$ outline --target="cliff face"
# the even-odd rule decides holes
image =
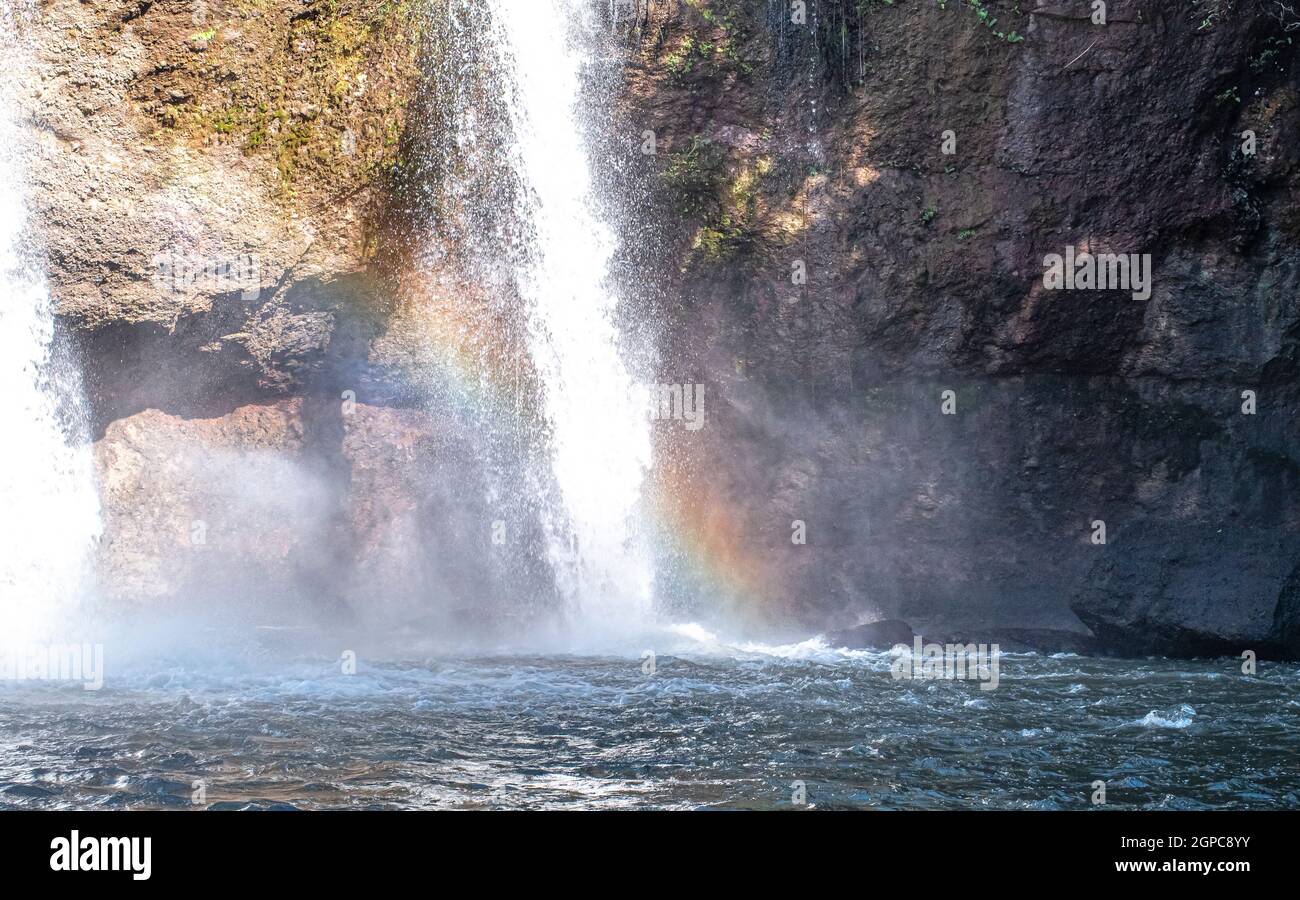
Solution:
[[[1295,47],[1300,25],[1280,4],[1239,0],[1213,6],[1109,2],[1106,25],[1092,23],[1090,4],[809,0],[803,24],[776,0],[655,0],[610,30],[628,55],[612,125],[599,135],[610,194],[625,199],[619,279],[632,310],[628,332],[655,341],[659,382],[705,385],[705,428],[660,430],[656,498],[673,530],[738,575],[708,584],[710,597],[763,622],[818,630],[896,616],[926,634],[1021,628],[1092,632],[1106,651],[1129,653],[1300,652],[1300,359],[1300,95]],[[61,312],[84,352],[108,514],[104,567],[112,596],[157,603],[238,562],[259,590],[290,592],[314,571],[322,602],[341,607],[381,594],[412,610],[427,591],[452,595],[451,610],[512,591],[547,592],[534,532],[513,562],[493,562],[486,494],[477,426],[426,388],[427,343],[486,332],[470,321],[499,314],[461,280],[431,288],[428,263],[414,267],[409,213],[422,193],[411,154],[440,120],[421,91],[421,53],[430,53],[425,3],[79,3],[54,0],[27,29],[37,53],[27,92],[40,151],[31,169],[34,214]],[[1044,256],[1067,249],[1151,256],[1151,292],[1044,289]],[[701,605],[701,586],[666,554],[660,584],[684,608]],[[250,484],[276,483],[275,459],[294,461],[276,508],[235,487],[254,459]],[[240,537],[201,510],[236,501],[245,530]],[[213,460],[193,471],[167,462],[196,441]],[[421,290],[459,306],[451,318],[410,302]],[[529,449],[484,437],[514,467]],[[209,544],[192,544],[194,522],[206,522]],[[159,566],[183,547],[181,569]]]
[[[1108,3],[1106,25],[1092,22],[1090,4],[930,3],[808,3],[809,27],[792,25],[785,4],[756,2],[656,3],[633,36],[623,126],[628,139],[653,130],[658,152],[647,164],[663,178],[653,225],[634,238],[656,242],[669,285],[656,299],[671,321],[663,381],[706,380],[714,401],[692,453],[691,489],[732,511],[773,609],[807,624],[898,616],[931,633],[995,631],[1013,626],[1093,631],[1104,649],[1125,653],[1296,652],[1300,533],[1297,364],[1300,110],[1294,45],[1300,22],[1273,3],[1220,4],[1211,12],[1176,4]],[[1044,257],[1067,250],[1151,255],[1152,291],[1044,289]],[[793,521],[806,523],[807,544],[792,542]]]
[[[301,391],[364,352],[364,336],[377,330],[383,304],[375,235],[387,201],[386,187],[399,167],[405,109],[417,81],[422,11],[411,3],[123,2],[88,5],[60,0],[43,6],[24,30],[34,49],[24,98],[40,151],[29,167],[32,212],[61,312],[76,330],[92,363],[86,366],[97,431],[116,418],[151,407],[206,413],[226,411],[252,399]]]
[[[266,620],[278,625],[320,621],[388,627],[416,621],[470,636],[501,628],[527,613],[527,604],[507,603],[506,584],[527,583],[522,573],[512,572],[482,523],[500,515],[487,506],[485,485],[469,475],[476,469],[473,447],[426,412],[298,397],[242,406],[218,418],[181,418],[152,409],[111,423],[95,447],[106,521],[98,577],[115,602],[164,612],[196,604],[217,618]]]
[[[61,318],[83,359],[105,518],[98,570],[101,591],[114,607],[200,605],[209,609],[314,605],[325,615],[346,616],[356,598],[366,598],[371,622],[419,615],[419,595],[448,594],[445,611],[469,606],[469,583],[492,584],[492,566],[431,564],[433,548],[453,549],[460,560],[484,560],[485,531],[445,527],[483,505],[473,497],[463,452],[449,444],[428,412],[367,406],[388,369],[369,350],[392,316],[392,271],[380,239],[400,174],[408,105],[417,92],[426,8],[418,3],[121,2],[92,5],[55,0],[22,23],[31,58],[18,92],[34,141],[27,172],[30,212]],[[401,336],[387,335],[388,346],[401,353]]]

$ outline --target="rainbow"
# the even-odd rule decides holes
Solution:
[[[747,618],[766,614],[773,599],[774,572],[741,533],[742,517],[731,502],[698,473],[713,468],[700,463],[687,447],[671,445],[664,431],[655,442],[655,467],[644,484],[645,533],[674,593],[706,598],[731,615]],[[510,417],[509,426],[523,430],[536,425],[536,380],[523,345],[509,336],[507,327],[471,295],[432,291],[421,301],[407,302],[394,318],[394,329],[419,342],[419,357],[411,362],[431,395],[464,413]]]

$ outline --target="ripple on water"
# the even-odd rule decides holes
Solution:
[[[813,644],[718,646],[659,655],[654,677],[642,673],[640,658],[510,656],[374,663],[344,677],[331,658],[231,667],[167,664],[123,673],[97,694],[42,685],[0,685],[0,807],[172,807],[189,804],[192,783],[204,780],[208,804],[225,808],[438,807],[788,807],[792,782],[803,781],[820,808],[883,807],[1083,808],[1095,778],[1111,781],[1107,804],[1172,808],[1281,806],[1300,796],[1300,770],[1284,761],[1300,757],[1296,717],[1278,712],[1296,700],[1300,679],[1292,671],[1243,685],[1216,662],[1126,661],[1020,656],[1004,668],[997,691],[953,681],[894,681],[887,653],[844,654]],[[1182,739],[1195,724],[1199,739]]]

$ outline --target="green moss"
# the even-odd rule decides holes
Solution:
[[[254,151],[261,147],[269,138],[268,129],[270,118],[267,113],[267,106],[263,103],[258,103],[254,109],[253,113],[248,122],[248,130],[246,136],[245,148],[246,152]]]
[[[663,176],[664,182],[674,194],[680,214],[685,220],[699,222],[691,247],[692,253],[714,262],[727,257],[754,240],[759,216],[763,181],[772,169],[772,159],[765,157],[732,165],[724,149],[697,135],[685,149],[669,156]]]
[[[315,16],[294,19],[291,12],[267,0],[242,0],[233,23],[246,37],[235,47],[217,41],[203,56],[203,63],[189,57],[184,67],[159,79],[158,93],[180,90],[197,98],[181,110],[166,105],[156,112],[162,126],[177,129],[197,143],[236,141],[249,156],[265,155],[272,161],[281,189],[291,198],[299,178],[310,177],[312,185],[328,190],[337,183],[362,181],[392,166],[405,116],[405,97],[418,76],[418,57],[429,0],[326,0],[315,5]],[[245,74],[229,85],[215,85],[207,73],[213,65],[233,67]],[[245,65],[250,44],[265,48],[266,58],[250,69]],[[221,27],[193,35],[192,40],[210,40]]]
[[[211,126],[218,135],[227,135],[235,131],[239,124],[239,110],[235,108],[226,108],[213,115],[211,119]]]
[[[1250,61],[1251,70],[1259,74],[1273,67],[1282,72],[1282,67],[1278,65],[1282,52],[1292,44],[1292,38],[1288,37],[1271,37],[1266,40],[1263,48]]]
[[[753,69],[753,63],[743,57],[742,48],[751,35],[746,23],[750,20],[738,3],[720,0],[686,0],[687,4],[694,8],[704,26],[696,33],[686,34],[672,51],[663,58],[664,64],[673,79],[680,82],[697,73],[703,77],[714,77],[733,69],[748,75]]]
[[[985,4],[984,0],[966,0],[966,4],[975,12],[978,18],[996,37],[1009,43],[1018,43],[1025,39],[1015,31],[1006,32],[997,28],[998,18]]]
[[[283,128],[280,133],[280,138],[277,156],[277,167],[284,182],[291,184],[296,167],[299,150],[308,147],[311,143],[313,131],[310,123],[304,122]]]
[[[726,175],[726,157],[724,151],[708,140],[695,135],[685,149],[670,155],[663,176],[665,182],[675,194],[681,214],[688,218],[715,215],[720,208],[721,186]]]
[[[724,216],[722,221],[716,225],[701,227],[696,234],[692,249],[701,253],[705,258],[715,261],[730,255],[738,244],[742,232],[731,223],[728,217]]]

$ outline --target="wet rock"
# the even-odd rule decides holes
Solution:
[[[478,624],[505,621],[504,605],[520,590],[541,607],[553,584],[535,561],[544,557],[537,515],[499,500],[489,509],[487,473],[475,450],[425,411],[371,406],[351,400],[311,397],[240,406],[221,415],[193,419],[150,410],[114,421],[95,445],[105,526],[99,549],[99,586],[113,608],[182,607],[232,613],[253,608],[270,621],[310,622],[363,610],[368,625],[420,621],[426,637],[470,630],[463,611],[471,609]],[[163,684],[169,676],[158,672],[148,683]],[[494,543],[494,523],[499,523],[500,543]]]
[[[1013,653],[1034,652],[1043,654],[1070,653],[1081,655],[1097,654],[1101,645],[1092,635],[1086,632],[1061,629],[1043,629],[1006,627],[957,630],[945,633],[937,639],[925,634],[926,640],[941,643],[998,645],[1000,651]]]
[[[108,400],[115,386],[137,382],[159,408],[168,394],[164,380],[149,378],[149,364],[134,365],[143,355],[167,370],[172,393],[216,395],[234,389],[262,400],[304,391],[332,337],[374,304],[374,290],[358,288],[357,278],[376,265],[376,234],[387,203],[384,160],[398,153],[389,136],[400,131],[419,70],[413,48],[420,43],[421,14],[368,0],[297,23],[292,9],[267,9],[223,23],[196,24],[189,15],[154,4],[133,11],[130,29],[119,32],[103,23],[127,15],[127,3],[53,4],[24,29],[35,53],[31,83],[17,83],[14,93],[29,113],[34,158],[27,167],[31,223],[44,253],[49,283],[63,322],[80,334],[89,369],[107,385],[93,401],[99,424],[140,411]],[[158,260],[195,260],[218,267],[246,257],[256,265],[254,275],[235,284],[205,276],[181,285],[158,275]],[[339,103],[334,89],[363,78],[382,89],[382,99],[366,105]],[[292,60],[287,48],[290,36],[317,32],[331,37],[315,54]],[[346,33],[350,75],[342,81],[321,82],[316,73],[338,66],[336,42]],[[337,134],[346,127],[356,135],[359,152],[349,157],[337,151]],[[92,203],[78,195],[89,171],[99,173]],[[311,128],[294,129],[293,110],[313,120]],[[225,333],[251,336],[216,343]],[[232,41],[214,38],[220,28]]]
[[[1210,528],[1182,522],[1178,527],[1179,545],[1171,550],[1166,527],[1139,522],[1122,533],[1122,543],[1104,549],[1071,606],[1109,651],[1130,655],[1165,655],[1183,657],[1239,656],[1248,649],[1260,657],[1300,658],[1300,635],[1294,625],[1300,606],[1300,544],[1281,522],[1276,528]]]
[[[617,144],[651,129],[662,140],[655,156],[608,168],[608,197],[628,200],[620,275],[633,339],[647,322],[664,370],[708,382],[708,424],[689,439],[661,429],[664,493],[688,498],[681,537],[735,577],[710,579],[735,608],[817,629],[878,613],[913,622],[1014,622],[987,635],[1037,649],[1078,647],[1132,654],[1300,653],[1300,140],[1297,50],[1261,1],[1203,30],[1187,15],[1112,3],[1116,23],[1081,42],[1079,20],[1026,9],[999,14],[1024,42],[1003,42],[963,4],[883,4],[826,25],[838,42],[788,25],[767,0],[734,0],[736,15],[702,17],[690,4],[654,4],[629,50]],[[406,409],[365,410],[347,423],[328,411],[343,389],[372,388],[380,403],[409,402],[422,348],[466,345],[464,321],[510,303],[472,304],[469,278],[395,302],[371,253],[423,230],[393,227],[386,185],[370,178],[408,151],[403,112],[414,98],[417,28],[375,27],[359,34],[356,80],[321,79],[355,15],[410,6],[364,2],[295,22],[293,9],[257,9],[199,55],[186,50],[192,18],[162,3],[136,10],[130,32],[103,28],[103,4],[49,3],[28,29],[44,82],[14,85],[32,123],[31,208],[62,322],[79,334],[101,458],[108,528],[101,550],[109,592],[144,604],[225,587],[263,598],[313,587],[313,603],[364,602],[365,584],[404,608],[432,595],[459,611],[542,558],[526,529],[530,510],[487,511],[472,500],[483,483],[474,424],[431,422]],[[1044,291],[1041,260],[1067,246],[1153,254],[1153,293]],[[155,259],[173,254],[257,260],[256,285],[159,284]],[[502,552],[486,545],[485,523],[502,520],[511,539]],[[1115,134],[1160,136],[1141,152]],[[809,276],[796,293],[787,272],[796,259]],[[1250,129],[1259,152],[1245,157],[1237,138]],[[1108,523],[1107,544],[1090,542],[1093,521]],[[936,149],[946,129],[957,135],[956,154]],[[1258,393],[1256,411],[1242,413],[1242,390]],[[793,520],[806,524],[806,543],[791,543]]]
[[[289,566],[296,545],[317,538],[314,528],[324,507],[321,486],[301,464],[304,448],[300,401],[290,400],[267,406],[245,405],[218,417],[187,419],[150,410],[113,422],[95,446],[105,530],[99,546],[99,587],[117,608],[180,603],[197,598],[214,599],[222,590],[231,598],[271,597],[289,588]]]
[[[863,624],[831,633],[827,639],[830,646],[852,649],[888,649],[897,644],[911,645],[914,635],[911,627],[904,620],[890,619]]]
[[[671,294],[662,356],[677,371],[705,372],[712,398],[707,428],[671,453],[691,455],[691,471],[673,490],[703,495],[733,523],[723,556],[757,573],[740,605],[773,609],[811,629],[871,614],[937,624],[935,636],[975,623],[1014,623],[1021,647],[1194,655],[1271,647],[1295,655],[1300,624],[1295,576],[1300,556],[1300,222],[1300,60],[1294,46],[1261,62],[1256,47],[1286,45],[1285,24],[1257,2],[1210,32],[1193,20],[1129,3],[1111,4],[1116,20],[1142,21],[1080,39],[1079,21],[1025,9],[1001,11],[997,30],[1015,31],[1024,42],[1002,42],[962,6],[878,5],[841,23],[840,55],[809,80],[805,63],[819,52],[814,36],[772,21],[769,30],[698,24],[660,7],[629,71],[622,126],[664,135],[655,166],[667,259],[640,302]],[[1042,258],[1069,247],[1152,254],[1153,292],[1045,290]],[[677,53],[700,33],[738,46],[745,66],[685,70]],[[1133,152],[1106,135],[1142,132],[1150,115],[1175,139],[1158,152]],[[930,61],[940,57],[946,85],[981,85],[979,93],[931,92]],[[788,268],[799,260],[810,274],[793,303]],[[1270,135],[1250,157],[1237,140],[1246,131]],[[689,161],[701,189],[684,196],[679,175]],[[791,544],[790,521],[807,523],[807,543]],[[1013,632],[970,628],[968,634],[1012,641]],[[941,154],[938,136],[952,129],[957,152]],[[1108,543],[1092,544],[1092,522],[1107,523]],[[1245,389],[1269,402],[1244,413]],[[853,66],[854,48],[870,48],[866,69]],[[620,186],[633,194],[644,167]]]

